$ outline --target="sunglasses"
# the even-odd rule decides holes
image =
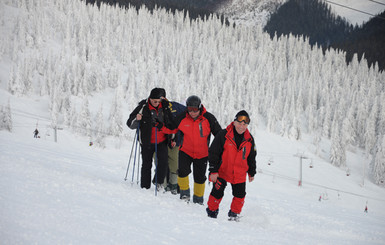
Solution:
[[[196,107],[192,107],[191,106],[187,107],[188,112],[198,112],[199,110],[200,109]]]
[[[250,122],[250,118],[246,116],[237,116],[235,120],[240,123],[243,122],[246,124],[249,124]]]

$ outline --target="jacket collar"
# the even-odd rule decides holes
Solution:
[[[235,129],[234,122],[232,122],[227,126],[226,131],[227,129],[227,133],[226,135],[230,137],[232,139],[234,139],[234,131]],[[244,133],[244,141],[251,141],[251,137],[250,133],[248,129],[246,129],[246,131]]]

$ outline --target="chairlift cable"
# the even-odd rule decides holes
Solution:
[[[341,4],[333,2],[329,0],[325,0],[325,2],[329,2],[328,3],[336,5],[342,7],[358,12],[368,15],[370,15],[370,16],[384,20],[385,20],[385,18],[369,13],[361,10],[357,9]],[[368,0],[370,1],[372,0]],[[379,3],[378,1],[377,3]]]

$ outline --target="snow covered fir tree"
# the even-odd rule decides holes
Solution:
[[[2,244],[163,244],[176,245],[217,244],[360,244],[377,245],[385,242],[384,178],[385,168],[385,76],[376,65],[371,66],[356,57],[347,65],[344,52],[331,49],[324,51],[310,45],[308,38],[290,36],[272,37],[261,28],[242,25],[240,17],[236,26],[224,24],[215,16],[192,20],[177,10],[174,15],[164,9],[122,8],[102,4],[98,7],[79,0],[1,0],[0,5],[0,233]],[[229,222],[227,212],[232,200],[231,188],[227,187],[217,219],[207,217],[206,208],[212,185],[207,181],[203,205],[185,202],[169,192],[156,192],[152,184],[149,190],[139,188],[140,150],[135,131],[125,126],[128,116],[142,99],[147,98],[154,87],[164,87],[169,100],[183,103],[191,95],[198,95],[204,105],[218,120],[222,128],[232,122],[236,113],[244,108],[252,118],[248,128],[254,137],[257,149],[257,173],[253,182],[247,182],[247,195],[240,222]],[[133,158],[138,160],[137,165],[127,166]]]
[[[347,168],[346,150],[356,147],[365,149],[368,158],[372,158],[371,171],[375,183],[383,182],[385,175],[385,163],[383,155],[385,128],[385,73],[379,72],[376,65],[369,68],[365,60],[359,62],[356,56],[348,66],[345,62],[344,53],[331,49],[323,54],[322,50],[309,45],[306,38],[283,37],[272,39],[259,28],[250,28],[242,26],[232,27],[221,24],[220,20],[213,16],[204,20],[190,20],[178,12],[171,14],[162,9],[158,9],[151,13],[143,7],[137,11],[131,8],[123,9],[103,4],[99,7],[76,0],[53,1],[37,0],[5,0],[0,3],[2,15],[15,8],[20,9],[11,31],[5,31],[7,19],[1,18],[2,33],[0,51],[2,60],[10,60],[8,80],[2,82],[2,88],[7,90],[14,98],[33,95],[48,99],[52,126],[65,126],[77,133],[88,136],[102,146],[105,137],[114,137],[118,142],[129,136],[123,128],[126,119],[123,112],[135,105],[138,99],[148,96],[142,91],[150,91],[154,86],[163,87],[169,92],[170,99],[182,102],[190,95],[203,90],[202,100],[216,115],[220,122],[228,123],[238,108],[244,108],[251,113],[252,120],[257,123],[250,126],[257,127],[259,122],[266,123],[268,131],[297,140],[304,134],[313,135],[315,144],[322,139],[331,139],[330,153],[324,154],[335,167]],[[95,98],[107,92],[116,94],[110,104],[99,104],[100,111],[89,111],[88,104],[91,97]],[[2,105],[2,128],[12,128],[9,112],[12,108],[12,98],[9,105]],[[99,103],[93,99],[91,103]]]

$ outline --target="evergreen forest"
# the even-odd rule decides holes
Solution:
[[[116,5],[122,7],[134,7],[138,9],[144,6],[151,11],[159,7],[163,8],[170,12],[175,13],[175,11],[182,11],[185,15],[188,13],[188,17],[193,19],[200,18],[206,18],[212,14],[215,14],[217,9],[220,5],[224,4],[230,0],[193,0],[195,1],[187,0],[86,0],[86,4],[97,4],[99,7],[101,3],[112,5]],[[224,20],[223,15],[221,20]]]
[[[3,88],[14,97],[35,96],[47,100],[52,128],[60,126],[94,139],[95,144],[101,147],[108,136],[124,140],[128,135],[124,129],[128,114],[140,99],[149,96],[141,91],[149,91],[156,86],[166,88],[169,99],[182,102],[193,93],[200,96],[205,107],[214,113],[221,125],[226,125],[240,109],[249,110],[252,122],[251,128],[266,125],[266,130],[294,140],[301,140],[303,135],[312,135],[316,153],[338,167],[347,168],[346,153],[350,148],[359,147],[365,150],[367,157],[372,159],[371,172],[375,183],[383,182],[385,175],[385,116],[385,74],[376,66],[369,66],[366,60],[354,55],[350,63],[346,65],[344,52],[333,49],[323,49],[309,44],[309,38],[297,37],[291,34],[271,37],[260,28],[226,25],[214,14],[204,20],[199,18],[192,20],[185,18],[184,12],[176,11],[173,15],[161,7],[151,11],[144,7],[139,8],[89,4],[76,0],[40,0],[30,1],[8,0],[7,5],[20,7],[21,12],[13,23],[11,31],[6,31],[0,42],[0,58],[8,60],[9,77],[7,81],[0,81]],[[2,122],[6,122],[12,107],[12,102],[2,109]],[[320,145],[323,140],[331,141],[330,150],[326,153],[320,150]],[[108,94],[113,94],[111,101],[105,103],[95,98],[104,98]],[[0,127],[11,130],[10,126],[3,123]],[[100,110],[90,111],[90,104]]]
[[[292,34],[298,36],[308,37],[311,45],[316,45],[320,46],[324,49],[332,48],[341,50],[346,53],[346,59],[347,63],[351,62],[355,53],[360,60],[364,57],[367,61],[369,66],[376,66],[381,70],[385,69],[385,31],[385,12],[373,18],[361,26],[354,26],[346,21],[345,19],[332,13],[330,5],[323,1],[317,0],[289,0],[280,7],[276,12],[272,13],[264,29],[272,37],[277,34],[278,36]]]
[[[336,15],[332,12],[329,4],[320,0],[289,0],[280,6],[277,11],[273,12],[264,27],[264,31],[268,32],[273,39],[273,35],[287,35],[290,33],[296,36],[308,37],[310,45],[317,45],[325,49],[332,48],[341,50],[346,53],[346,62],[350,63],[356,53],[359,59],[365,58],[369,66],[376,65],[381,71],[385,69],[385,27],[385,11],[381,14],[360,26],[350,24],[346,19]],[[157,7],[161,7],[173,13],[176,11],[183,11],[185,15],[192,19],[201,18],[203,19],[208,17],[212,14],[217,15],[223,23],[230,24],[226,18],[222,15],[217,14],[220,7],[232,0],[196,0],[192,1],[188,0],[85,0],[89,4],[95,4],[99,5],[102,3],[124,7],[134,7],[137,9],[144,6],[151,11]]]

